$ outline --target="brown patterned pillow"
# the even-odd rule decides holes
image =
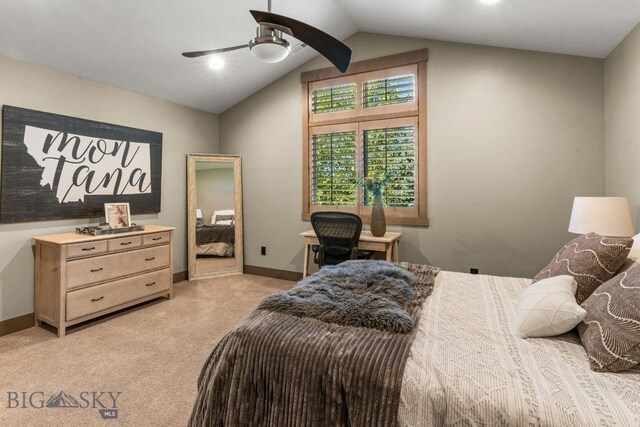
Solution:
[[[579,304],[583,303],[593,292],[599,286],[614,276],[624,263],[633,243],[633,239],[629,238],[607,237],[592,233],[575,238],[561,248],[548,265],[535,276],[532,283],[543,279],[560,275],[573,275],[577,282],[576,300]]]
[[[582,307],[588,312],[583,322],[578,327],[581,340],[587,352],[592,370],[597,371],[618,372],[632,368],[640,363],[640,267],[636,266],[616,276],[598,288],[585,302]]]

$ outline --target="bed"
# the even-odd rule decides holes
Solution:
[[[425,303],[418,329],[404,372],[398,418],[401,426],[473,425],[506,426],[534,425],[547,426],[640,426],[640,369],[636,368],[622,373],[591,372],[585,350],[575,332],[552,338],[519,339],[515,332],[515,309],[520,293],[532,280],[447,272],[442,272],[437,276],[433,294]]]
[[[234,256],[235,225],[217,224],[203,224],[196,227],[196,256],[211,256],[230,257]]]
[[[196,257],[212,256],[223,257],[234,257],[235,227],[235,210],[216,210],[212,216],[211,220],[211,224],[203,224],[201,223],[196,225]]]
[[[529,425],[544,426],[640,426],[640,369],[636,368],[617,374],[591,371],[585,351],[577,334],[572,332],[553,338],[522,339],[517,337],[514,325],[518,295],[532,280],[457,273],[442,271],[433,280],[433,292],[423,303],[407,354],[395,351],[393,342],[379,341],[369,347],[371,358],[359,360],[343,356],[353,351],[354,340],[342,339],[326,352],[338,355],[333,359],[321,359],[318,364],[332,365],[329,374],[314,365],[288,369],[286,364],[296,354],[322,351],[313,347],[315,342],[335,333],[341,327],[329,324],[314,335],[295,328],[299,319],[284,314],[270,327],[263,326],[270,313],[258,309],[223,339],[205,365],[198,382],[199,392],[190,425],[219,424],[234,425],[379,425],[424,426],[463,425],[511,426]],[[231,340],[240,341],[261,327],[261,338],[249,345],[235,346],[232,351],[220,352]],[[307,400],[308,384],[324,383],[326,395]],[[235,376],[246,355],[255,346],[257,356],[245,367],[244,380]],[[399,363],[398,381],[386,374],[382,358],[396,370]],[[267,345],[283,330],[288,337],[275,347]],[[269,358],[279,359],[272,370],[265,370],[262,363]],[[361,374],[368,369],[374,370],[372,379]],[[244,411],[252,417],[242,419],[235,416]],[[368,399],[363,411],[357,406]]]

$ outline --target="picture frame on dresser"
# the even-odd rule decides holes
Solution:
[[[35,327],[47,324],[55,328],[59,337],[65,337],[67,328],[135,305],[160,298],[172,299],[173,292],[173,227],[147,225],[143,230],[94,236],[85,234],[67,233],[34,237],[35,243]]]
[[[132,223],[131,221],[130,208],[129,203],[104,203],[105,217],[105,222],[109,224],[110,227],[115,228],[125,228],[130,227]]]

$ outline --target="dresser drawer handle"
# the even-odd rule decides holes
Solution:
[[[150,257],[152,258],[146,258],[145,261],[151,261],[155,259],[155,257]]]
[[[92,269],[89,271],[94,272],[98,272],[103,270],[103,268],[99,268],[97,269]]]
[[[98,298],[91,299],[91,302],[96,302],[101,300],[105,297],[103,296],[102,296]]]
[[[121,242],[120,245],[125,246],[129,245],[133,242],[130,241],[128,242]]]
[[[148,287],[152,286],[156,284],[155,280],[154,282],[146,284],[145,286]]]
[[[88,251],[95,250],[95,246],[93,247],[87,248],[83,248],[82,251]]]
[[[152,238],[153,241],[157,241],[162,239],[162,237],[156,237]]]

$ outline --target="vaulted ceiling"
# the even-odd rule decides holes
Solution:
[[[317,55],[309,46],[277,64],[261,63],[246,50],[224,53],[225,67],[217,72],[208,68],[207,58],[187,59],[179,54],[184,51],[216,48],[247,43],[254,34],[256,25],[248,9],[267,10],[266,0],[3,0],[0,4],[0,55],[75,75],[214,113],[221,112]],[[640,0],[501,0],[492,5],[475,0],[273,0],[273,11],[311,24],[342,40],[359,31],[470,43],[603,58],[640,22]]]

